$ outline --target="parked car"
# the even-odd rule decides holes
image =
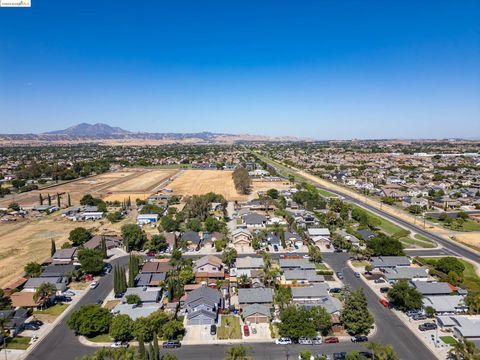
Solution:
[[[343,273],[341,272],[336,272],[337,277],[341,280],[343,279]]]
[[[244,336],[250,336],[250,333],[248,325],[245,324],[243,327]]]
[[[298,343],[304,345],[313,345],[313,343],[312,339],[303,337],[301,337],[300,339],[299,337]]]
[[[326,360],[331,360],[331,359],[330,355],[326,354],[318,354],[317,357],[322,358]]]
[[[335,337],[331,336],[333,337],[328,337],[324,339],[324,343],[327,344],[335,343],[339,343],[339,341],[338,337]]]
[[[71,297],[63,296],[56,296],[55,299],[56,302],[71,302],[72,300],[72,298]]]
[[[332,288],[328,290],[330,291],[328,292],[333,293],[339,293],[343,290],[340,288]]]
[[[418,327],[420,331],[424,331],[433,330],[437,329],[437,325],[434,323],[425,323],[418,326]]]
[[[167,341],[162,344],[163,348],[179,348],[181,347],[181,343],[179,341],[175,340],[169,340],[171,341]]]
[[[314,345],[318,345],[322,344],[322,340],[321,337],[314,337],[313,336],[312,341]]]
[[[44,324],[41,320],[36,319],[32,320],[28,323],[33,324],[37,326],[42,326]]]
[[[281,337],[283,338],[276,339],[275,344],[283,345],[287,345],[292,344],[292,340],[290,338],[286,337]]]
[[[310,256],[307,254],[306,254],[302,256],[304,257],[302,258],[306,259],[310,259]]]
[[[68,290],[64,292],[61,295],[63,296],[72,297],[76,295],[75,292],[71,291],[72,290]]]
[[[334,360],[345,360],[346,358],[347,353],[345,352],[337,352],[339,353],[334,353],[333,356]]]
[[[368,337],[363,335],[356,335],[358,336],[353,336],[351,339],[352,342],[366,342],[368,341]]]
[[[212,324],[210,328],[210,334],[212,335],[216,335],[217,329],[216,325],[214,324]]]
[[[101,305],[103,304],[103,300],[101,299],[97,299],[96,304]]]
[[[111,346],[113,348],[128,348],[129,346],[128,342],[127,342],[115,341],[117,342],[113,342]]]
[[[419,313],[420,314],[413,315],[412,318],[414,320],[426,320],[427,318],[427,316],[423,314]]]
[[[108,266],[106,265],[103,270],[105,274],[109,274],[112,270],[111,264],[110,266],[108,263]]]
[[[279,251],[279,247],[277,245],[273,245],[273,248],[275,252],[278,252]]]
[[[154,251],[148,251],[146,255],[150,257],[154,257],[156,256],[156,252]]]
[[[90,289],[96,289],[94,288],[98,287],[99,284],[98,281],[93,281],[90,285]]]
[[[381,288],[380,289],[380,293],[386,293],[388,292],[390,288],[388,287],[383,287]]]
[[[298,360],[302,360],[305,358],[301,356],[301,354],[298,355]],[[312,355],[310,355],[310,359],[308,360],[315,360],[315,357]]]
[[[26,323],[25,325],[24,323],[24,329],[27,330],[31,330],[36,331],[40,329],[40,326],[30,323]]]
[[[361,274],[358,272],[354,272],[354,276],[357,278],[360,278]]]
[[[122,293],[115,293],[114,296],[114,298],[119,299],[117,298],[122,298],[124,294]]]
[[[359,353],[359,354],[367,358],[368,359],[373,359],[373,354],[371,352],[367,351],[362,351],[360,352]]]
[[[379,284],[382,283],[386,283],[386,280],[383,278],[377,278],[379,279],[375,279],[374,282],[375,283]]]
[[[253,325],[251,325],[251,328],[252,334],[257,334],[257,330],[255,326]]]

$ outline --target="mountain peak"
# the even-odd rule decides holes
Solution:
[[[84,137],[100,137],[118,135],[123,135],[130,134],[130,132],[126,130],[122,129],[118,127],[112,127],[106,124],[100,123],[92,124],[84,123],[80,123],[80,124],[72,126],[66,129],[47,132],[43,134],[50,135],[64,135]]]

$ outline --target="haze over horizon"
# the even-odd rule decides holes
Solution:
[[[467,0],[460,4],[446,1],[424,1],[416,3],[368,1],[316,2],[275,1],[230,3],[219,1],[192,2],[126,4],[110,1],[76,3],[32,0],[32,8],[0,8],[0,113],[1,133],[39,133],[62,129],[81,123],[103,123],[136,132],[203,132],[305,137],[318,139],[439,138],[479,138],[480,130],[480,2]]]

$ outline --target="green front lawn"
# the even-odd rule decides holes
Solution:
[[[43,310],[36,310],[32,313],[35,314],[40,314],[57,316],[61,314],[69,305],[70,304],[60,304],[60,303],[49,307]]]
[[[29,347],[29,343],[31,339],[31,337],[14,337],[16,338],[11,338],[7,339],[7,341],[6,345],[7,349],[25,350]]]
[[[370,264],[370,262],[365,260],[352,260],[351,263],[353,267],[364,267]]]
[[[441,336],[440,338],[445,344],[450,345],[452,346],[456,344],[458,342],[451,336]]]
[[[241,339],[242,337],[240,323],[240,318],[236,316],[230,315],[221,316],[221,324],[217,331],[217,335],[218,339],[222,340],[229,339]]]
[[[476,270],[474,265],[462,259],[458,259],[464,264],[465,268],[465,269],[463,273],[464,277],[464,279],[463,283],[466,288],[474,292],[480,292],[480,277],[477,275]]]
[[[113,340],[110,336],[109,334],[101,334],[91,338],[88,338],[89,341],[97,343],[105,343],[112,342]]]

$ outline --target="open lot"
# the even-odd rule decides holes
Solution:
[[[265,191],[272,188],[280,189],[287,189],[289,186],[287,182],[252,181],[252,194],[248,195],[237,194],[232,178],[232,171],[218,170],[185,170],[167,186],[175,194],[187,196],[196,195],[200,195],[212,192],[223,195],[229,201],[245,201],[255,196],[258,191]]]
[[[454,239],[469,246],[473,247],[477,249],[480,249],[480,232],[471,232],[469,233],[458,233],[454,235]]]
[[[122,182],[109,188],[109,191],[114,192],[138,192],[151,191],[161,183],[177,172],[177,170],[173,169],[167,169],[163,170],[152,170],[141,173],[134,177],[130,177],[127,181]]]
[[[202,170],[186,170],[167,186],[175,194],[187,196],[196,195],[200,195],[212,192],[223,195],[228,201],[244,201],[247,199],[246,195],[237,194],[232,178],[232,171]]]

